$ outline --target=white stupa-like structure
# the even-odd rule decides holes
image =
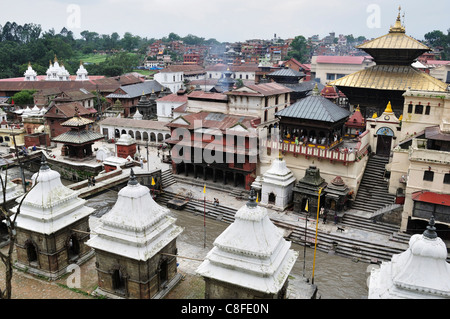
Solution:
[[[89,80],[88,73],[88,71],[87,71],[81,61],[80,64],[79,68],[76,73],[76,81],[84,81]]]
[[[119,191],[117,201],[113,208],[100,219],[100,224],[95,230],[96,235],[91,238],[88,243],[91,247],[137,260],[147,260],[159,252],[159,250],[169,243],[181,233],[183,229],[175,224],[176,219],[168,215],[170,210],[157,204],[151,196],[149,188],[138,183],[132,171],[130,179],[126,187]]]
[[[25,80],[26,81],[37,81],[37,72],[33,70],[33,69],[30,62],[28,65],[28,67],[24,74]]]
[[[95,250],[97,260],[101,260],[97,269],[99,278],[99,286],[96,292],[100,294],[110,294],[122,296],[129,298],[146,299],[156,298],[167,291],[166,287],[171,287],[182,278],[177,272],[176,261],[176,239],[183,229],[175,224],[176,219],[168,215],[170,210],[157,204],[152,198],[149,188],[140,184],[137,180],[132,168],[127,186],[119,191],[117,201],[111,210],[100,218],[98,227],[94,229],[95,235],[86,243]],[[118,283],[114,274],[117,270],[113,264],[120,264],[120,274],[126,273],[127,277],[122,280],[127,281],[122,290],[118,289]],[[167,252],[170,256],[162,254]]]
[[[134,115],[133,114],[133,119],[141,120],[143,119],[143,115],[141,114],[137,108],[136,107],[136,111]]]
[[[79,193],[63,185],[61,181],[60,175],[57,171],[50,169],[46,162],[45,155],[43,155],[40,170],[32,176],[32,184],[35,185],[27,194],[22,204],[20,212],[17,218],[17,225],[21,228],[47,235],[54,233],[81,219],[90,215],[95,209],[85,206],[86,200],[78,197]],[[17,205],[13,210],[17,210]]]
[[[71,264],[79,264],[83,263],[93,256],[94,251],[85,244],[89,236],[89,216],[95,209],[85,206],[86,200],[78,197],[79,193],[63,185],[59,173],[49,168],[47,164],[45,155],[43,153],[40,170],[32,176],[32,189],[26,194],[16,199],[17,204],[22,201],[19,214],[19,204],[11,209],[17,216],[17,236],[15,244],[17,255],[16,267],[34,274],[42,275],[53,280],[59,278],[67,272]]]
[[[292,244],[284,239],[282,230],[275,226],[269,218],[266,208],[257,205],[255,192],[252,188],[248,203],[238,210],[235,215],[235,220],[214,242],[214,247],[208,253],[204,261],[197,269],[197,273],[205,278],[206,286],[206,297],[214,299],[219,298],[265,298],[284,298],[283,291],[287,284],[287,279],[298,256],[297,252],[289,248]],[[214,285],[222,288],[214,289]]]
[[[55,55],[54,63],[52,64],[50,60],[50,64],[48,70],[47,68],[46,75],[47,75],[45,79],[47,81],[70,81],[70,76],[69,72],[65,69],[64,65],[60,65]]]
[[[285,160],[280,156],[273,160],[270,168],[265,172],[260,180],[261,188],[261,199],[260,203],[263,205],[271,204],[273,208],[284,210],[291,203],[293,194],[292,190],[296,180],[293,174],[289,168],[287,168]]]
[[[450,264],[446,262],[447,254],[447,249],[445,243],[436,235],[434,224],[434,217],[432,217],[425,233],[412,235],[409,242],[409,247],[405,252],[393,256],[390,262],[383,262],[380,268],[371,270],[368,295],[369,299],[450,299]]]

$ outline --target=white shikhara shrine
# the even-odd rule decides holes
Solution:
[[[370,279],[368,299],[421,299],[450,298],[450,264],[446,262],[447,254],[447,249],[445,243],[436,235],[434,224],[434,218],[432,217],[426,231],[422,234],[416,234],[410,237],[409,247],[405,252],[393,256],[390,262],[382,263],[380,269],[373,269],[371,273]]]
[[[214,247],[207,255],[203,263],[198,267],[197,272],[201,276],[244,288],[268,294],[276,294],[282,289],[299,254],[290,248],[291,244],[283,238],[283,232],[275,226],[269,218],[266,208],[258,206],[255,200],[255,192],[252,188],[248,203],[237,211],[234,222],[214,241]]]
[[[108,213],[101,217],[100,224],[95,230],[95,235],[86,243],[93,248],[101,250],[136,260],[140,260],[145,261],[151,258],[179,235],[184,230],[175,224],[176,219],[168,215],[169,209],[161,206],[156,203],[151,196],[149,188],[138,183],[133,171],[131,172],[130,179],[127,186],[119,191],[117,201],[113,208]]]
[[[17,224],[20,228],[41,234],[48,235],[53,234],[89,216],[95,209],[85,206],[86,200],[78,197],[79,193],[67,187],[62,184],[60,175],[57,171],[50,169],[46,162],[45,154],[43,155],[40,170],[32,176],[32,182],[34,186],[26,195],[20,208],[20,213],[17,217]],[[15,212],[18,206],[11,209]],[[21,197],[15,201],[20,202]]]

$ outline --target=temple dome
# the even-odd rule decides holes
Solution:
[[[374,299],[381,298],[385,299],[389,298],[391,299],[406,298],[411,299],[434,298],[450,298],[450,264],[446,262],[447,256],[447,249],[445,244],[441,238],[437,237],[434,226],[434,218],[432,217],[426,231],[422,234],[416,234],[410,237],[409,247],[405,252],[393,256],[391,262],[383,263],[380,268],[372,271],[370,279],[369,292],[369,298]]]

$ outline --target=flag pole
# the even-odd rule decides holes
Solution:
[[[305,208],[306,212],[305,225],[305,234],[304,251],[304,256],[303,271],[303,275],[305,278],[305,271],[306,255],[306,251],[307,233],[307,229],[308,213],[308,200],[307,200]]]
[[[314,255],[313,262],[312,279],[311,283],[314,284],[314,279],[315,261],[317,245],[318,226],[319,222],[319,215],[320,203],[320,199],[322,188],[319,188],[318,196],[317,213],[316,227],[315,240]]]
[[[204,195],[204,248],[206,248],[206,185],[205,183],[203,191]]]

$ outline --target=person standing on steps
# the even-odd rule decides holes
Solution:
[[[323,224],[326,224],[327,217],[327,213],[325,210],[323,213]]]

